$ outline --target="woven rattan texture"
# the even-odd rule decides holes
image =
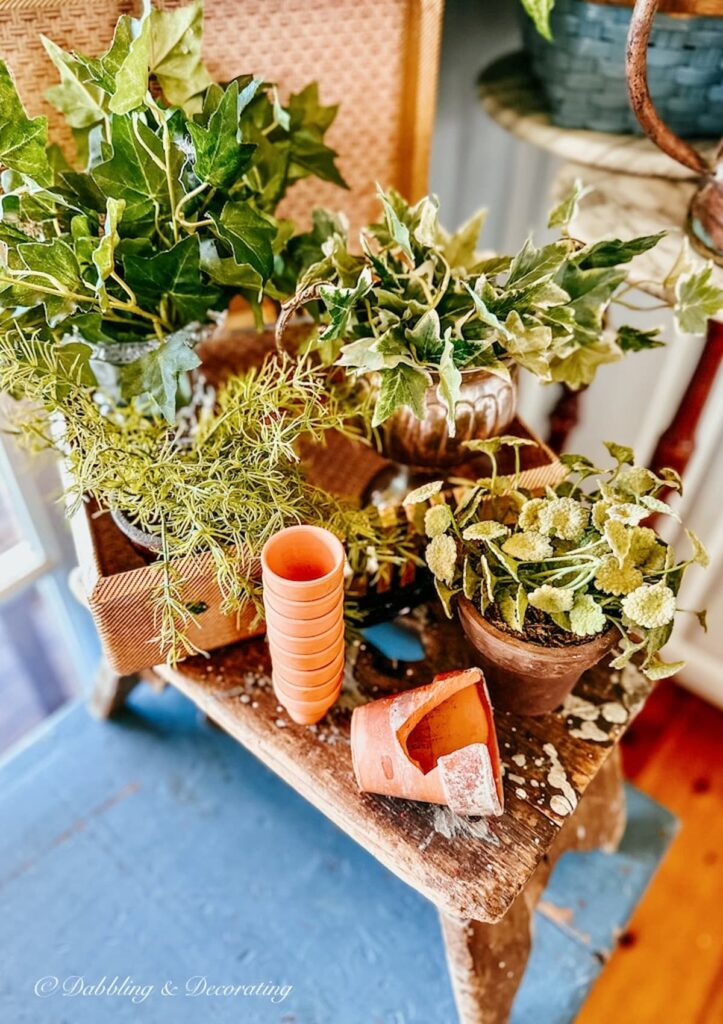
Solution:
[[[582,0],[557,0],[551,19],[554,43],[548,43],[535,31],[528,19],[524,27],[526,44],[532,56],[533,68],[543,85],[554,123],[564,128],[583,128],[614,132],[641,132],[628,100],[625,72],[625,46],[631,12],[628,7],[607,6]],[[672,130],[683,137],[720,136],[723,132],[723,17],[682,17],[658,14],[653,25],[648,54],[648,79],[652,97],[659,114]]]
[[[205,0],[204,54],[211,73],[221,82],[247,71],[279,83],[283,95],[318,80],[322,102],[340,104],[340,112],[326,139],[340,153],[340,167],[351,188],[351,195],[330,184],[307,180],[295,186],[280,212],[306,223],[311,206],[320,205],[346,210],[354,230],[377,214],[374,184],[393,185],[413,198],[425,191],[434,106],[443,0]],[[38,37],[42,31],[64,48],[95,54],[108,46],[118,14],[137,11],[134,0],[4,0],[0,5],[0,53],[12,66],[22,96],[33,114],[42,113],[49,117],[52,135],[72,152],[71,138],[57,112],[42,98],[45,90],[57,77]],[[179,6],[174,0],[158,6]]]

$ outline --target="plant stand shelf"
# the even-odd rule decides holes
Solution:
[[[355,705],[385,692],[421,685],[438,672],[475,662],[458,625],[439,617],[433,607],[422,607],[390,626],[407,645],[415,635],[424,656],[420,661],[394,660],[393,640],[365,642],[349,649],[343,697],[326,719],[311,729],[294,725],[277,703],[270,684],[270,661],[263,638],[187,660],[175,669],[159,665],[153,673],[185,694],[207,715],[390,870],[432,902],[440,914],[460,1020],[465,1024],[501,1024],[506,1021],[530,951],[530,918],[556,859],[567,849],[615,848],[623,832],[625,816],[616,746],[650,691],[650,684],[632,667],[620,673],[597,667],[585,675],[564,710],[537,718],[498,715],[498,733],[505,770],[505,815],[495,820],[458,819],[445,808],[359,793],[353,776],[349,744],[350,713]]]

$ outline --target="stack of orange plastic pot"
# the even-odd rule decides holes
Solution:
[[[272,661],[274,691],[294,722],[313,725],[323,717],[339,696],[344,670],[343,582],[344,550],[339,540],[328,531],[318,527],[299,525],[282,530],[267,541],[261,554],[264,603],[268,638]]]

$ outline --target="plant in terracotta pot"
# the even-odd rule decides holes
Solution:
[[[476,246],[484,215],[478,214],[453,235],[439,225],[437,199],[429,195],[412,206],[394,191],[379,193],[384,217],[361,233],[361,254],[351,253],[346,235],[337,232],[324,243],[324,258],[300,276],[301,290],[285,311],[316,298],[321,302],[320,324],[315,344],[323,359],[344,366],[349,374],[369,382],[376,396],[372,426],[381,428],[385,455],[412,467],[445,467],[459,463],[467,454],[465,441],[502,434],[514,417],[516,400],[515,375],[520,366],[545,381],[560,381],[575,389],[590,383],[600,365],[621,359],[625,353],[659,345],[658,331],[641,331],[625,324],[616,333],[605,329],[607,311],[618,298],[630,307],[627,266],[635,256],[653,247],[662,235],[584,245],[569,236],[567,228],[582,192],[578,186],[550,215],[550,226],[559,229],[560,238],[538,248],[529,239],[516,255],[480,255]],[[716,300],[723,307],[723,292]]]
[[[313,231],[300,235],[292,222],[276,218],[276,208],[290,187],[308,175],[344,184],[324,137],[337,108],[321,106],[314,83],[282,103],[274,86],[245,74],[224,86],[214,83],[201,61],[202,3],[168,10],[146,8],[142,18],[120,17],[110,48],[98,58],[64,51],[48,39],[42,40],[61,77],[47,98],[65,114],[78,146],[73,158],[49,142],[46,118],[27,116],[6,63],[0,61],[2,195],[0,199],[0,333],[19,331],[56,347],[56,359],[78,366],[111,406],[135,405],[174,421],[177,407],[188,400],[188,372],[200,363],[195,345],[223,314],[233,296],[240,294],[251,303],[260,321],[263,296],[281,299],[294,292],[297,273],[320,256],[326,221],[318,219]]]
[[[583,456],[561,455],[569,473],[563,482],[539,497],[516,489],[514,477],[497,477],[496,454],[502,444],[514,444],[519,457],[520,438],[498,438],[469,444],[486,453],[492,462],[492,475],[462,489],[454,507],[443,499],[441,482],[427,484],[409,494],[404,503],[420,506],[429,540],[425,557],[449,616],[455,604],[465,633],[475,648],[497,708],[539,715],[560,705],[582,674],[619,643],[622,647],[611,665],[621,668],[636,654],[647,677],[658,679],[675,673],[683,663],[665,663],[658,654],[671,635],[679,590],[686,569],[691,563],[708,564],[705,549],[692,531],[686,531],[693,551],[683,562],[647,521],[653,515],[676,515],[660,494],[681,484],[675,471],[665,469],[660,475],[635,464],[632,449],[612,443],[605,444],[615,461],[613,469],[600,470]]]

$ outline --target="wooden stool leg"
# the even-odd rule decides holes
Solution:
[[[618,746],[611,753],[589,786],[575,813],[560,834],[558,841],[564,843],[567,849],[590,850],[601,848],[606,852],[615,852],[624,833],[626,822],[626,814],[621,757]],[[574,830],[574,835],[569,837],[564,834],[569,830]]]
[[[110,668],[106,660],[102,659],[95,678],[89,701],[89,707],[92,714],[101,719],[108,719],[119,712],[123,707],[127,698],[141,678],[139,674],[120,675]]]
[[[524,891],[514,902],[503,919],[494,924],[453,918],[440,912],[440,918],[450,975],[460,1024],[505,1024],[527,963],[531,946],[531,909]]]

